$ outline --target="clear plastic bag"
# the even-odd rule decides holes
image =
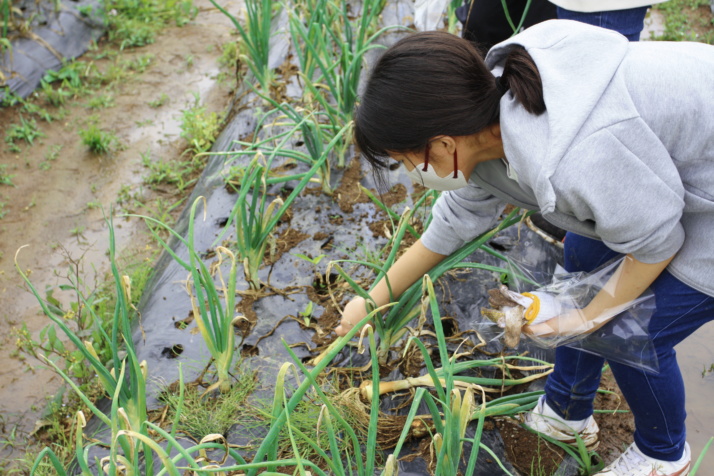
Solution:
[[[608,360],[635,367],[651,372],[658,372],[657,357],[648,331],[649,321],[655,309],[654,295],[649,291],[632,301],[616,308],[605,309],[594,319],[584,319],[581,310],[587,306],[597,294],[604,289],[623,261],[624,257],[612,260],[591,273],[577,272],[568,274],[560,265],[547,270],[543,263],[530,263],[515,249],[509,258],[508,287],[519,293],[533,292],[548,301],[544,307],[551,310],[544,313],[538,321],[544,321],[555,315],[566,316],[557,321],[562,328],[552,329],[552,333],[540,335],[523,333],[538,346],[548,348],[564,345],[601,356]]]

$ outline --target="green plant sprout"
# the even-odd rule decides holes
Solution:
[[[299,312],[299,315],[303,317],[304,322],[305,326],[309,327],[313,311],[314,305],[313,301],[309,301],[304,310]]]
[[[0,185],[2,185],[15,186],[12,180],[15,175],[10,175],[5,173],[5,171],[7,167],[8,166],[4,164],[0,164]]]
[[[209,1],[230,20],[240,35],[241,40],[239,47],[242,51],[240,56],[248,65],[251,72],[258,82],[264,94],[269,95],[274,73],[269,66],[269,56],[272,18],[274,13],[274,2],[267,0],[245,0],[246,16],[245,28],[240,22],[215,0]]]
[[[97,154],[107,154],[113,150],[118,144],[118,139],[113,133],[102,130],[96,124],[91,124],[85,129],[80,129],[79,135],[84,145],[88,147],[91,152]]]
[[[21,140],[25,142],[29,145],[33,145],[35,139],[45,137],[45,134],[38,130],[36,121],[33,119],[26,120],[24,117],[20,116],[20,124],[12,124],[8,129],[5,136],[5,142],[9,144],[14,151],[19,151],[15,143],[15,141]]]
[[[181,136],[189,142],[189,148],[193,153],[198,154],[208,151],[211,147],[220,130],[221,121],[215,112],[208,113],[205,107],[199,105],[199,97],[196,95],[194,106],[183,111],[181,117]]]

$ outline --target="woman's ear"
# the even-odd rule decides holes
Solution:
[[[452,136],[443,135],[434,137],[430,140],[431,150],[437,154],[441,152],[448,154],[453,155],[456,148],[456,139]]]

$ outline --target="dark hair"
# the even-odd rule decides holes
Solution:
[[[384,158],[388,156],[388,151],[403,152],[420,152],[424,150],[429,139],[438,135],[462,136],[475,133],[499,120],[500,100],[507,89],[511,90],[516,98],[530,113],[539,114],[545,111],[541,80],[537,67],[525,49],[516,45],[506,59],[502,76],[499,80],[490,72],[478,50],[468,41],[447,33],[432,31],[413,34],[401,40],[387,50],[375,65],[354,115],[355,125],[355,140],[360,151],[374,168],[387,167]]]

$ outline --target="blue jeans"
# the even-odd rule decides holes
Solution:
[[[557,10],[558,19],[563,19],[574,20],[593,25],[598,26],[616,31],[624,35],[631,41],[639,41],[640,35],[644,27],[644,19],[649,6],[635,8],[629,9],[586,13],[568,10],[558,7]]]
[[[707,322],[714,319],[714,298],[695,290],[664,271],[650,287],[655,294],[656,310],[650,320],[649,330],[658,358],[660,373],[653,374],[628,366],[611,362],[610,366],[618,385],[629,405],[635,420],[634,440],[641,451],[648,456],[665,461],[676,461],[682,456],[686,439],[685,420],[685,390],[673,347]],[[582,420],[593,414],[593,402],[600,380],[604,358],[567,347],[558,347],[556,351],[555,370],[548,378],[545,388],[547,403],[562,418],[570,420]],[[591,271],[618,255],[599,241],[568,233],[565,240],[565,267],[567,271]]]

